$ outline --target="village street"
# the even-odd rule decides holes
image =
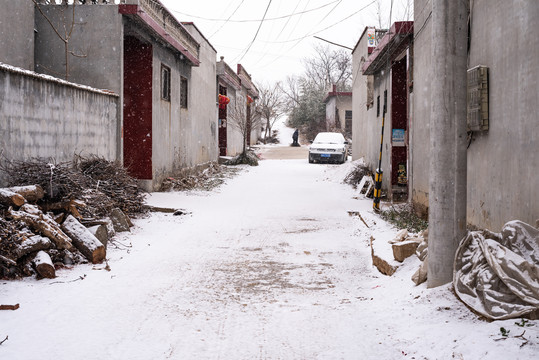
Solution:
[[[1,359],[177,359],[532,359],[539,349],[538,325],[524,329],[529,342],[521,347],[524,340],[510,337],[499,342],[501,325],[517,336],[523,331],[511,321],[488,323],[479,319],[457,300],[448,286],[430,290],[424,285],[415,287],[409,278],[419,265],[417,258],[409,258],[393,277],[383,276],[372,265],[369,244],[371,234],[379,241],[390,240],[397,230],[387,225],[371,211],[372,204],[370,199],[354,199],[355,190],[339,182],[351,162],[341,166],[308,164],[304,148],[298,148],[296,159],[260,161],[260,166],[247,168],[213,192],[155,193],[148,198],[149,204],[185,208],[191,215],[154,214],[136,221],[132,234],[120,234],[115,242],[126,246],[119,249],[109,246],[108,265],[80,265],[70,270],[58,270],[56,279],[38,281],[33,278],[0,283],[0,303],[20,303],[20,310],[0,312],[0,337],[10,336],[0,347]],[[291,149],[276,148],[262,151],[262,158],[274,158]],[[358,218],[347,215],[349,210],[360,211],[369,229]]]

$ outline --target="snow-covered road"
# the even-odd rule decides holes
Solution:
[[[0,346],[0,359],[174,359],[533,359],[539,349],[539,322],[531,322],[534,326],[520,329],[511,321],[488,323],[480,320],[458,301],[447,286],[431,290],[422,285],[415,288],[409,278],[419,264],[417,259],[409,258],[393,277],[382,276],[371,264],[369,241],[371,234],[381,241],[389,240],[397,231],[381,221],[371,210],[371,200],[354,200],[354,189],[340,182],[346,166],[308,164],[306,159],[296,160],[265,160],[257,167],[247,169],[214,192],[154,193],[147,201],[153,205],[179,207],[191,211],[192,215],[179,217],[160,213],[138,221],[132,233],[119,235],[118,241],[133,245],[126,250],[108,249],[110,272],[103,266],[82,265],[70,270],[59,271],[55,280],[0,282],[0,304],[20,303],[20,310],[0,312],[0,342],[7,334],[10,338]],[[527,345],[518,337],[498,341],[502,325],[517,335],[526,330]],[[358,219],[348,215],[347,210],[360,210],[370,229]]]

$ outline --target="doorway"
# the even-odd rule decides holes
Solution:
[[[407,184],[408,150],[406,136],[408,129],[408,112],[407,105],[408,101],[407,90],[407,60],[405,55],[401,60],[394,62],[392,66],[391,89],[392,96],[391,101],[391,133],[392,137],[391,148],[391,183],[393,190],[393,195],[400,194],[407,194]]]
[[[135,178],[145,180],[152,180],[152,169],[152,62],[153,56],[152,45],[143,42],[133,36],[124,36],[124,77],[123,100],[123,135],[124,165],[128,170],[129,174]]]
[[[218,130],[219,148],[219,152],[220,156],[226,156],[227,154],[227,104],[219,104]],[[227,87],[225,86],[219,85],[219,94],[223,96],[227,96]]]

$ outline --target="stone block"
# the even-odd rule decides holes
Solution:
[[[395,260],[402,262],[407,258],[415,254],[415,252],[419,244],[415,241],[404,241],[392,245],[393,255]]]

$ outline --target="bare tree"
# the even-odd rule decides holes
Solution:
[[[258,84],[257,87],[259,91],[259,97],[255,109],[256,114],[260,119],[261,123],[265,124],[264,143],[266,143],[266,139],[272,134],[272,128],[275,123],[283,113],[284,108],[283,105],[283,95],[281,89],[280,83],[276,83],[272,85],[266,84]]]
[[[337,88],[341,91],[349,90],[351,87],[351,82],[352,76],[351,55],[343,49],[331,50],[329,46],[325,45],[317,45],[315,48],[315,56],[303,60],[305,67],[305,74],[308,78],[313,80],[320,84],[324,84],[326,89],[330,89],[332,85],[337,85]]]
[[[249,97],[245,97],[239,94],[234,101],[228,105],[229,116],[228,121],[231,126],[240,132],[243,142],[242,154],[245,155],[247,150],[247,140],[250,135],[252,130],[261,125],[260,117],[253,109],[255,106],[250,102]]]
[[[297,77],[288,77],[285,83],[281,86],[286,102],[288,117],[288,126],[299,128],[308,136],[315,136],[317,132],[325,130],[325,105],[323,101],[332,85],[336,85],[339,91],[350,91],[352,80],[352,66],[351,55],[342,49],[333,50],[327,46],[318,45],[315,49],[315,56],[303,60],[305,71],[304,75]]]
[[[78,1],[73,1],[72,5],[69,5],[67,1],[62,1],[61,5],[56,5],[56,2],[52,0],[32,0],[39,13],[44,17],[60,40],[64,43],[65,57],[65,79],[68,80],[69,76],[69,56],[80,57],[85,57],[88,55],[76,53],[72,50],[70,50],[70,42],[76,22],[75,19],[75,8]],[[55,5],[60,12],[61,23],[55,25],[49,16],[44,12],[39,3]],[[69,6],[71,6],[72,10],[68,14]],[[79,0],[80,3],[84,4],[85,2]]]

